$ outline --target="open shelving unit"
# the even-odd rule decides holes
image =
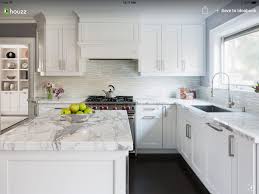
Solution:
[[[22,45],[0,45],[0,76],[1,98],[1,115],[28,115],[28,103],[27,98],[28,100],[29,76],[29,66],[30,68],[29,59],[29,49],[27,45]],[[7,55],[8,52],[13,52],[16,56],[13,58],[8,58]],[[9,76],[13,76],[13,80],[11,77]]]
[[[1,91],[21,91],[27,88],[28,88],[28,78],[29,74],[28,67],[29,68],[28,48],[27,46],[19,45],[0,45],[0,59],[1,87]],[[9,51],[15,53],[15,58],[7,58],[6,55]],[[27,68],[23,68],[23,67],[24,62],[28,64]],[[15,76],[15,78],[14,79],[10,79],[6,76]],[[14,84],[13,87],[9,88],[11,84]],[[10,64],[14,66],[15,67],[10,67]],[[8,66],[9,63],[9,68]]]

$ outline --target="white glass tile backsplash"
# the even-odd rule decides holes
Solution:
[[[37,75],[35,79],[36,97],[44,97],[46,96],[41,86],[41,83],[46,80],[63,85],[65,92],[64,97],[84,97],[88,95],[103,95],[102,89],[107,89],[108,84],[112,84],[116,87],[116,91],[115,95],[132,95],[135,97],[175,97],[176,88],[183,87],[198,88],[200,85],[200,77],[140,77],[137,71],[138,66],[136,61],[105,61],[90,61],[86,66],[86,74],[82,77],[41,77]]]

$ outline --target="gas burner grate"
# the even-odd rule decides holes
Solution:
[[[113,98],[108,98],[104,96],[90,96],[85,100],[88,102],[116,102],[114,103],[118,102],[122,103],[125,102],[133,102],[133,96],[117,96]]]

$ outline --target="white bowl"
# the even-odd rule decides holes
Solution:
[[[62,115],[63,118],[68,121],[72,123],[80,123],[85,122],[90,118],[92,114],[69,114],[67,115]]]

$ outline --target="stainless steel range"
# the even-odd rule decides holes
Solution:
[[[135,149],[135,103],[133,99],[133,96],[118,96],[111,98],[109,98],[105,96],[89,96],[85,101],[89,106],[95,110],[126,110],[128,115],[131,130],[134,146],[134,151]]]

